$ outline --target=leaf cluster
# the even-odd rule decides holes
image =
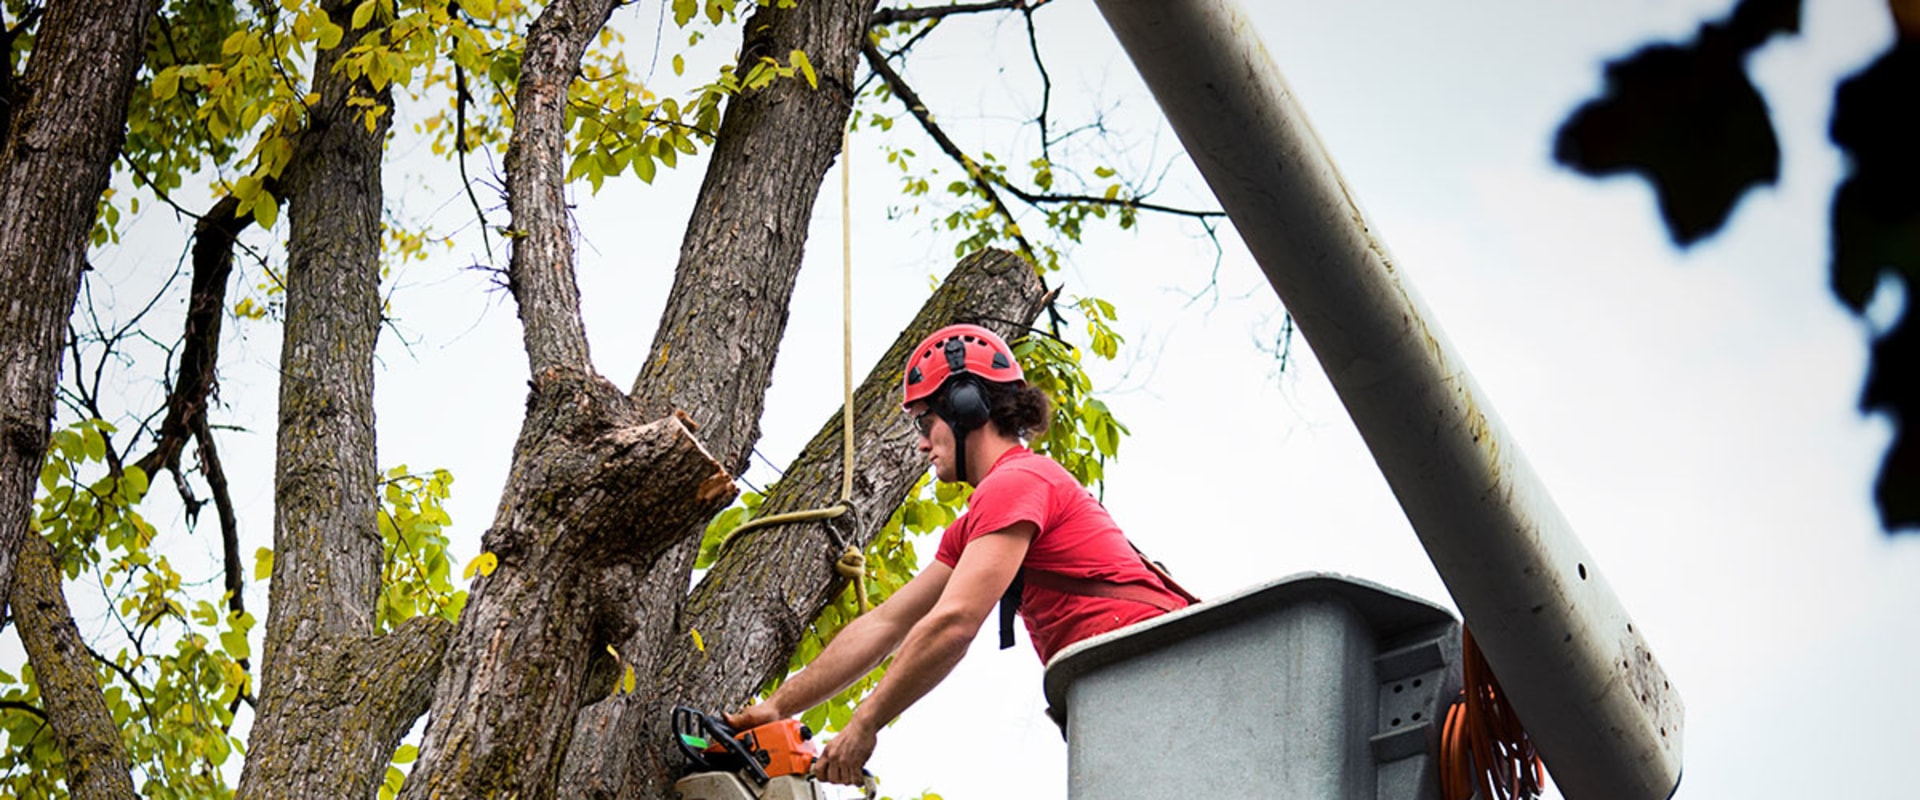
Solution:
[[[468,593],[453,586],[446,528],[452,522],[444,507],[454,477],[445,468],[425,474],[412,474],[404,464],[388,470],[381,485],[382,504],[377,517],[383,544],[382,578],[376,611],[376,628],[381,633],[391,632],[408,619],[425,614],[454,622],[467,601]]]
[[[100,420],[84,420],[54,433],[41,477],[33,526],[53,545],[57,563],[69,581],[91,572],[112,605],[125,644],[111,657],[93,653],[109,714],[118,726],[143,795],[158,798],[214,798],[231,796],[219,770],[243,745],[229,733],[237,707],[250,688],[248,635],[256,620],[244,611],[219,608],[209,599],[193,597],[193,587],[154,547],[154,529],[137,512],[148,485],[139,468],[113,469],[110,464],[112,425]],[[14,706],[34,706],[41,700],[31,667],[16,675],[0,672],[0,699],[15,704],[0,710],[0,730],[5,732],[6,771],[0,773],[0,784],[13,796],[65,797],[64,770],[43,719]]]

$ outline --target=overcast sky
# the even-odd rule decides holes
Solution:
[[[1864,66],[1891,38],[1884,4],[1863,0],[1807,4],[1803,36],[1767,47],[1754,62],[1786,150],[1780,185],[1749,197],[1722,236],[1682,253],[1667,243],[1648,190],[1635,180],[1591,181],[1555,168],[1548,156],[1557,122],[1599,88],[1601,64],[1651,38],[1680,39],[1731,2],[1242,3],[1377,230],[1650,643],[1686,703],[1683,799],[1910,794],[1900,763],[1915,745],[1920,700],[1901,688],[1920,648],[1913,621],[1920,613],[1920,544],[1882,536],[1867,498],[1889,428],[1856,412],[1870,325],[1843,312],[1825,288],[1826,205],[1842,164],[1824,135],[1834,81]],[[1302,339],[1283,372],[1272,354],[1280,307],[1229,226],[1218,257],[1194,224],[1148,216],[1136,232],[1096,229],[1055,282],[1068,293],[1113,300],[1129,346],[1120,363],[1095,367],[1104,398],[1132,431],[1109,475],[1104,500],[1135,541],[1202,596],[1218,596],[1307,570],[1362,577],[1452,607],[1446,592]],[[455,557],[470,558],[493,515],[523,403],[526,369],[512,303],[463,266],[479,249],[469,245],[400,274],[378,382],[382,464],[452,469]],[[998,653],[990,631],[950,679],[882,736],[871,767],[896,798],[932,788],[951,800],[1065,797],[1066,747],[1042,714],[1041,671],[1029,647]],[[702,161],[639,186],[628,180],[580,197],[581,281],[596,365],[618,385],[631,382],[653,333]],[[1035,15],[1054,86],[1054,118],[1067,125],[1099,112],[1127,136],[1109,163],[1166,172],[1158,201],[1211,204],[1091,2],[1053,3]],[[856,371],[866,371],[952,263],[952,239],[899,207],[898,178],[875,134],[853,138]],[[782,467],[840,403],[840,201],[836,172],[823,195],[763,427],[762,454]],[[967,145],[1012,154],[1025,142],[1014,124],[1035,108],[1024,29],[1015,23],[961,20],[926,43],[907,74],[945,125]],[[241,324],[227,350],[222,393],[241,431],[225,439],[251,549],[271,542],[274,329]],[[397,144],[390,182],[397,210],[457,229],[471,211],[424,149]],[[178,243],[157,243],[96,259],[106,277],[170,265]],[[641,66],[650,60],[658,7],[648,2],[615,16]],[[925,165],[956,175],[928,143],[907,137]],[[762,464],[746,477],[763,486],[775,473]],[[174,546],[207,551],[204,537]]]

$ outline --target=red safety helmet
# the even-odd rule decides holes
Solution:
[[[1023,380],[1023,373],[1008,344],[997,335],[983,327],[970,324],[955,324],[940,329],[923,341],[910,353],[903,383],[903,407],[917,401],[925,400],[938,391],[953,375],[961,373],[973,374],[988,382],[1009,383]]]

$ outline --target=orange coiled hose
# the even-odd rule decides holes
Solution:
[[[1513,709],[1505,700],[1492,671],[1469,632],[1463,627],[1462,665],[1463,683],[1462,695],[1450,705],[1443,727],[1439,768],[1443,800],[1469,800],[1478,788],[1484,800],[1516,800],[1540,797],[1544,780],[1543,765]]]

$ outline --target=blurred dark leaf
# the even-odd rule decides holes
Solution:
[[[1724,20],[1703,25],[1697,38],[1687,45],[1656,44],[1607,65],[1604,94],[1577,109],[1562,126],[1556,138],[1555,159],[1591,177],[1638,172],[1653,185],[1665,223],[1676,243],[1687,246],[1721,229],[1745,191],[1778,180],[1780,153],[1765,103],[1745,72],[1746,56],[1776,33],[1797,33],[1800,0],[1745,0]]]
[[[1836,191],[1832,208],[1832,288],[1841,301],[1856,312],[1864,312],[1885,278],[1901,283],[1906,298],[1899,317],[1873,343],[1867,380],[1862,397],[1863,410],[1888,413],[1895,425],[1895,435],[1876,483],[1875,497],[1885,529],[1920,531],[1920,446],[1907,423],[1920,419],[1920,329],[1916,329],[1914,306],[1920,299],[1920,136],[1915,135],[1912,121],[1920,105],[1920,39],[1900,41],[1866,69],[1843,82],[1837,92],[1829,135],[1848,157],[1849,172]]]

